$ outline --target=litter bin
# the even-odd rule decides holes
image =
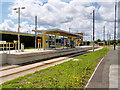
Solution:
[[[25,44],[21,43],[21,52],[24,52],[24,45]]]

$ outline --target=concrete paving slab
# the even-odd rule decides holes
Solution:
[[[120,80],[120,72],[118,72],[120,69],[120,65],[110,65],[109,76],[109,88],[118,88],[118,80]]]
[[[113,50],[113,47],[109,47],[110,49],[110,50],[107,54],[107,56],[106,54],[103,60],[96,71],[88,86],[86,87],[89,88],[109,88],[109,73],[113,73],[112,72],[108,72],[113,68],[110,69],[110,65],[118,65],[118,58],[120,54],[118,54],[118,50]],[[110,74],[111,78],[112,76],[111,75],[113,74]],[[116,72],[117,75],[117,71],[113,71]],[[112,85],[111,88],[113,88]],[[114,80],[117,82],[115,79]]]

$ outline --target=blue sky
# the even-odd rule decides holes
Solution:
[[[11,13],[11,10],[9,8],[15,3],[11,2],[2,2],[2,19],[0,23],[4,22],[4,20],[9,19],[11,19],[16,25],[18,21],[16,20],[18,19],[15,19],[11,18],[7,15]],[[28,20],[26,19],[22,19],[21,17],[21,21],[24,21],[22,22],[27,21],[29,22],[29,24],[33,24]]]
[[[2,17],[2,21],[0,23],[4,22],[4,19],[9,19],[8,16],[8,14],[11,12],[7,9],[14,3],[8,2],[2,2],[1,5],[2,3],[2,8],[0,9],[2,9],[1,13]]]

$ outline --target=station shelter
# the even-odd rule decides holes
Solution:
[[[57,29],[51,29],[47,30],[33,30],[31,31],[37,32],[37,37],[42,37],[41,44],[41,46],[43,49],[48,48],[57,48],[64,47],[62,48],[67,47],[75,48],[73,47],[78,46],[79,42],[79,40],[84,36],[82,35],[76,34],[68,32],[63,30]]]
[[[83,45],[83,33],[74,33],[82,36],[82,37],[78,38],[78,44],[82,44]]]

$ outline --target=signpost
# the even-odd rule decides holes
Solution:
[[[16,49],[17,51],[17,41],[13,40],[15,41],[13,41],[15,45],[15,50],[17,53]]]
[[[78,40],[78,47],[80,43]]]
[[[40,47],[41,50],[41,39],[39,39],[37,40],[38,44],[38,51]]]

